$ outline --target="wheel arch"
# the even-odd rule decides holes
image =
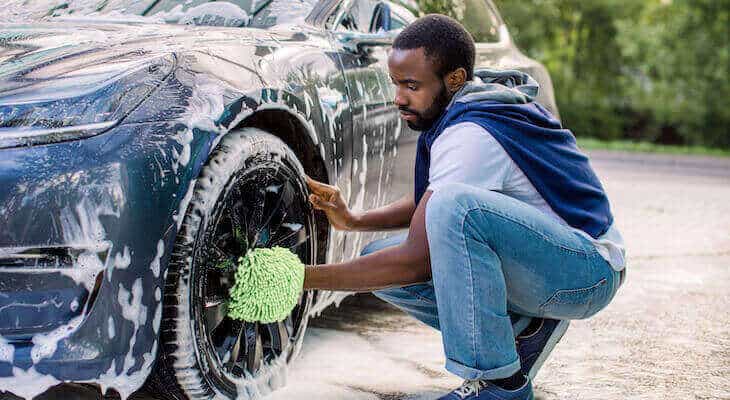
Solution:
[[[322,154],[317,146],[318,136],[312,127],[300,115],[285,107],[274,107],[270,104],[265,108],[255,111],[239,122],[236,126],[232,127],[231,131],[243,129],[251,127],[261,129],[277,137],[293,150],[304,168],[306,174],[314,179],[328,184],[332,181],[331,170],[327,167]],[[318,240],[317,263],[325,263],[329,239],[329,222],[322,213],[316,213],[315,217]]]

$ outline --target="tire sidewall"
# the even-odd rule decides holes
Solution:
[[[296,181],[297,189],[306,201],[307,192],[304,180],[304,169],[291,149],[277,137],[261,130],[248,128],[244,130],[231,132],[224,137],[202,171],[195,185],[193,197],[188,207],[179,236],[183,246],[175,246],[185,251],[176,253],[177,259],[183,261],[177,280],[179,307],[187,307],[188,324],[178,323],[175,335],[179,344],[188,344],[195,349],[194,365],[184,366],[173,353],[173,365],[179,378],[182,371],[188,381],[190,374],[189,368],[196,369],[199,382],[179,382],[185,392],[204,390],[208,392],[220,393],[223,388],[234,386],[239,393],[242,389],[249,393],[261,393],[271,390],[271,382],[265,379],[250,379],[249,384],[233,381],[222,371],[218,371],[208,341],[206,328],[201,316],[197,314],[202,300],[199,290],[203,286],[200,281],[206,277],[196,269],[195,261],[200,243],[211,219],[216,202],[224,196],[237,179],[252,170],[267,164],[277,164]],[[305,292],[306,299],[300,323],[290,342],[289,349],[280,355],[289,361],[299,352],[308,320],[308,312],[312,302],[312,292]],[[316,260],[316,229],[313,218],[310,213],[310,230],[313,238],[312,245],[313,260]],[[264,372],[274,375],[285,371],[273,371],[269,368]],[[283,368],[284,363],[277,363],[272,368]],[[223,378],[230,382],[220,382]]]

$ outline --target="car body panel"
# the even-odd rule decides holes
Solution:
[[[285,111],[301,122],[328,169],[328,180],[343,183],[350,178],[351,120],[345,83],[337,55],[332,52],[329,35],[310,29],[280,32],[258,31],[249,35],[230,29],[205,29],[161,25],[149,30],[150,36],[142,39],[123,33],[127,26],[104,24],[100,28],[60,23],[41,27],[3,26],[2,31],[25,42],[16,46],[11,40],[2,44],[7,48],[25,47],[29,53],[14,55],[16,61],[30,65],[3,75],[15,83],[0,86],[11,92],[28,73],[41,77],[45,69],[61,76],[132,51],[149,58],[172,53],[175,58],[174,70],[145,101],[116,126],[103,133],[82,140],[0,149],[0,186],[8,189],[0,192],[0,247],[7,257],[32,250],[61,249],[76,257],[69,265],[38,267],[34,265],[0,267],[5,272],[38,272],[74,277],[67,286],[78,286],[76,299],[67,299],[56,308],[70,308],[73,301],[79,303],[74,319],[62,312],[63,323],[28,337],[15,337],[11,362],[0,359],[0,376],[12,376],[20,370],[49,375],[59,381],[91,381],[120,388],[143,383],[156,353],[165,265],[198,173],[222,136],[254,113],[273,109]],[[46,51],[39,45],[59,31],[83,31],[81,37],[104,38],[97,47],[90,41],[75,48],[67,46]],[[344,234],[330,241],[329,261],[341,260]],[[104,274],[90,310],[84,307],[100,271]],[[27,299],[26,307],[40,304],[41,299]],[[32,57],[33,52],[54,56]],[[109,50],[109,40],[119,37]]]

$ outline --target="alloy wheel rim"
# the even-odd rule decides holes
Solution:
[[[203,320],[204,339],[210,355],[209,362],[213,364],[212,372],[224,381],[256,375],[262,366],[288,353],[294,339],[300,334],[302,318],[311,294],[306,292],[301,295],[297,305],[292,312],[284,321],[268,324],[234,320],[226,316],[228,291],[233,284],[236,260],[247,251],[254,248],[280,246],[290,249],[306,264],[315,258],[315,250],[312,242],[314,223],[310,210],[304,201],[306,194],[298,180],[292,172],[278,164],[257,166],[232,179],[219,198],[203,237],[200,254],[196,257],[201,273],[198,289],[202,295],[195,314]]]

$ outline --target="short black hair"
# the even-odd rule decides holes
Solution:
[[[467,71],[467,80],[473,80],[475,53],[474,41],[470,33],[457,21],[447,16],[439,14],[427,14],[406,27],[398,34],[393,43],[393,49],[412,49],[423,48],[427,57],[431,58],[434,62],[438,76],[443,78],[448,73],[462,67]]]

